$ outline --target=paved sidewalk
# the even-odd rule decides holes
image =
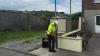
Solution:
[[[0,47],[9,48],[7,49],[12,49],[24,52],[28,52],[32,50],[37,49],[41,47],[41,41],[40,40],[30,41],[29,43],[25,42],[28,40],[23,40],[19,41],[16,41],[10,42],[3,44],[0,45]]]
[[[31,54],[30,54],[22,52],[12,50],[4,48],[1,48],[0,46],[0,56],[36,56]]]
[[[58,51],[54,53],[50,52],[48,52],[48,49],[44,48],[40,48],[31,52],[28,53],[34,54],[40,56],[68,56],[66,55],[71,56],[84,56],[84,54],[76,52],[69,51],[60,49],[56,50]]]
[[[100,56],[100,34],[94,34],[92,38],[89,40],[88,47],[88,52],[91,52],[95,54],[95,56]]]

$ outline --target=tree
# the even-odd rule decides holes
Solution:
[[[72,17],[72,29],[74,30],[78,28],[78,24],[79,18],[80,17],[82,16],[82,12],[79,12],[75,13],[71,15]]]
[[[59,12],[59,14],[66,14],[63,12]]]
[[[78,12],[71,15],[72,16],[72,20],[78,20],[80,16],[81,17],[82,16],[82,12]]]

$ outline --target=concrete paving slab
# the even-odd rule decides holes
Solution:
[[[28,51],[36,49],[41,47],[41,41],[39,39],[36,43],[36,41],[32,41],[28,43],[27,43],[22,40],[23,41],[16,41],[5,43],[6,44],[1,44],[0,46],[3,47],[16,50],[24,52],[28,52]]]
[[[31,52],[28,53],[34,54],[40,56],[49,56],[54,54],[50,52],[49,53],[47,48],[46,48],[40,48]]]
[[[36,56],[31,54],[20,52],[16,51],[4,48],[1,48],[0,46],[0,56]]]
[[[52,53],[53,52],[48,52],[48,49],[46,48],[40,48],[38,49],[30,52],[28,53],[34,54],[40,56],[67,56],[65,55],[72,56],[83,56],[83,54],[81,53],[69,51],[60,49],[55,50],[58,52]]]

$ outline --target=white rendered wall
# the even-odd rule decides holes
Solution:
[[[80,37],[75,38],[71,37],[64,37],[66,38],[59,37],[58,40],[58,48],[59,48],[72,51],[81,52],[82,52],[82,38]]]

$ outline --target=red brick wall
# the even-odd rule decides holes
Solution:
[[[83,9],[86,10],[100,10],[100,3],[94,3],[94,0],[83,0]]]

